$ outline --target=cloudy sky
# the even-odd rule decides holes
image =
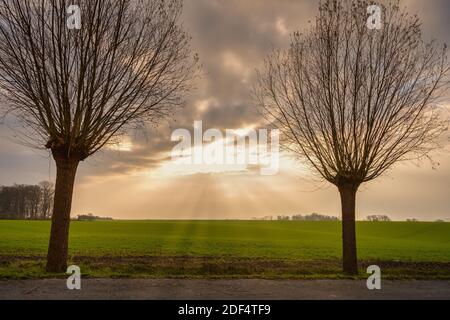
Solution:
[[[193,38],[192,45],[202,62],[202,75],[196,84],[196,88],[187,99],[186,107],[177,113],[176,119],[163,123],[160,127],[132,132],[119,143],[80,164],[75,190],[72,216],[89,212],[121,219],[186,218],[201,219],[248,218],[272,215],[316,212],[340,216],[340,203],[336,188],[321,181],[300,163],[286,155],[282,156],[279,174],[272,176],[262,176],[253,167],[243,168],[237,167],[221,169],[197,166],[180,166],[171,160],[170,153],[175,143],[170,141],[172,130],[179,128],[192,129],[194,120],[202,120],[204,129],[210,128],[243,130],[265,125],[251,102],[250,91],[255,78],[255,71],[273,47],[287,47],[291,31],[304,29],[315,16],[318,0],[186,0],[183,15],[184,24]],[[439,165],[434,169],[430,163],[417,164],[399,164],[384,176],[363,186],[358,194],[357,205],[357,218],[363,218],[369,214],[387,214],[394,219],[418,218],[426,220],[445,219],[450,221],[450,147],[432,156]],[[30,149],[15,142],[13,133],[4,125],[0,125],[0,185],[19,183],[33,184],[43,180],[54,180],[55,168],[47,153]],[[407,6],[409,12],[416,13],[422,18],[425,38],[433,37],[442,42],[450,43],[450,13],[448,0],[407,0],[402,3]]]

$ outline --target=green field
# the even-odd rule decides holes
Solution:
[[[328,277],[334,277],[339,274],[341,253],[340,222],[266,221],[113,221],[81,222],[75,221],[71,223],[69,250],[71,262],[80,264],[87,275],[98,276],[207,276]],[[376,262],[385,266],[393,277],[404,275],[415,277],[450,277],[450,223],[418,222],[357,222],[358,257],[363,271],[364,266]],[[43,272],[50,227],[50,221],[0,221],[0,278],[46,276]]]

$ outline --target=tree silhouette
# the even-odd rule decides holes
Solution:
[[[144,121],[156,123],[171,115],[172,111],[183,103],[182,96],[189,88],[197,61],[189,46],[189,38],[179,23],[182,6],[181,0],[44,0],[40,1],[0,0],[0,93],[5,98],[7,111],[14,113],[24,126],[23,135],[30,143],[50,149],[57,168],[51,231],[47,260],[47,272],[65,272],[68,250],[68,238],[73,188],[78,164],[95,153],[124,131]],[[81,17],[80,29],[69,27],[73,21],[74,6],[78,6]]]
[[[357,274],[355,218],[355,202],[357,190],[361,184],[377,178],[399,161],[427,157],[430,151],[437,147],[437,138],[446,128],[448,121],[440,115],[437,101],[447,88],[449,68],[446,56],[447,46],[439,46],[435,42],[425,43],[422,38],[419,17],[406,14],[400,8],[398,2],[392,2],[380,7],[382,15],[381,30],[367,27],[367,9],[371,2],[351,0],[345,1],[328,0],[321,3],[316,21],[304,34],[297,32],[292,35],[290,48],[286,50],[276,50],[265,60],[265,65],[258,74],[258,82],[254,91],[257,102],[266,117],[272,124],[281,130],[283,147],[306,161],[317,174],[337,187],[341,198],[342,212],[343,268],[345,273]]]

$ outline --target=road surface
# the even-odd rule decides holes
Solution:
[[[443,299],[450,300],[450,281],[382,281],[380,290],[368,290],[365,281],[349,280],[268,280],[252,279],[218,280],[156,279],[81,279],[81,290],[67,290],[66,279],[43,279],[39,280],[0,280],[0,299],[107,299],[228,299],[232,300],[253,299],[281,299],[286,300],[309,299]]]

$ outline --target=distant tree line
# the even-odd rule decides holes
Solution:
[[[284,221],[290,220],[303,221],[336,221],[340,220],[337,217],[333,216],[324,215],[316,213],[311,213],[313,214],[304,215],[298,214],[290,216],[284,215],[279,215],[277,216],[277,220]]]
[[[95,216],[95,215],[91,213],[87,213],[89,214],[79,215],[77,216],[76,220],[81,221],[88,221],[105,220],[113,220],[113,218],[109,217],[105,217]]]
[[[16,184],[12,186],[0,186],[0,219],[50,219],[52,214],[54,190],[54,186],[52,182],[44,181],[36,185],[30,185]]]
[[[339,218],[334,216],[323,215],[315,213],[305,215],[297,214],[292,216],[286,215],[280,215],[276,216],[276,220],[281,221],[290,221],[288,220],[295,221],[293,220],[302,221],[339,221]],[[368,215],[365,219],[365,221],[378,222],[385,222],[392,221],[388,215],[379,215],[381,214],[375,215]],[[253,220],[274,220],[273,216],[267,216],[262,218],[253,218]],[[409,218],[405,220],[408,222],[417,222],[421,220],[414,218]],[[435,220],[435,222],[445,222],[447,221],[440,219]]]
[[[301,214],[294,215],[292,216],[292,220],[309,221],[336,221],[340,220],[338,218],[334,216],[324,215],[316,213],[312,213],[312,214],[302,216]]]
[[[386,215],[371,215],[367,216],[366,220],[369,221],[380,221],[378,222],[382,221],[384,222],[387,221],[391,221],[391,219]]]
[[[407,218],[406,221],[409,222],[419,222],[421,221],[415,218]],[[436,222],[445,223],[446,221],[442,219],[437,219],[433,221]]]

